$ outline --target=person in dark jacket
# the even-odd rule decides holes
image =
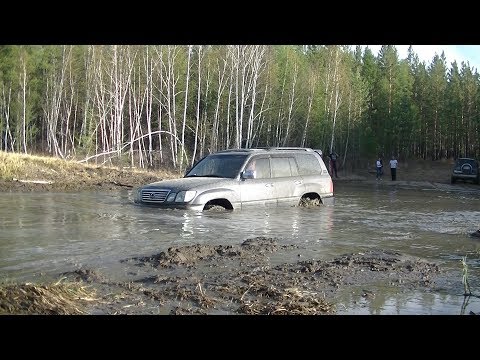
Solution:
[[[332,148],[332,150],[329,156],[330,157],[331,169],[331,173],[332,177],[334,172],[336,178],[338,178],[337,171],[337,161],[338,155]]]

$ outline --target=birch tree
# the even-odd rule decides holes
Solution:
[[[305,121],[305,125],[303,130],[301,142],[301,147],[305,147],[307,135],[307,130],[309,126],[310,117],[312,108],[313,101],[315,96],[315,92],[317,80],[317,78],[315,74],[311,74],[308,79],[309,89],[309,94],[307,100],[307,113]]]
[[[1,105],[0,107],[2,116],[2,120],[0,123],[3,134],[3,136],[0,142],[0,150],[9,150],[13,152],[14,150],[15,139],[12,135],[10,124],[10,120],[11,100],[12,88],[10,87],[7,88],[5,83],[2,83],[2,92]],[[2,129],[5,127],[5,130]]]
[[[214,115],[213,124],[212,145],[212,149],[218,150],[219,145],[219,138],[220,116],[220,111],[222,96],[227,84],[226,71],[227,73],[227,59],[225,58],[221,59],[217,58],[216,61],[216,66],[218,83],[217,88],[217,98]],[[228,121],[229,115],[227,110],[226,138],[227,145],[229,141]],[[229,103],[226,108],[229,109]],[[199,85],[200,83],[200,75],[199,77]],[[231,90],[231,83],[230,88]]]
[[[251,100],[250,111],[248,120],[246,140],[247,146],[249,148],[252,146],[253,138],[254,121],[256,118],[255,114],[257,93],[257,84],[262,72],[264,68],[265,62],[264,56],[265,52],[265,46],[254,46],[252,49],[252,55],[251,82]]]
[[[329,151],[332,152],[334,148],[335,130],[336,123],[338,110],[340,106],[341,101],[340,90],[340,72],[339,68],[341,59],[340,54],[339,48],[335,45],[331,54],[331,58],[329,58],[329,68],[333,68],[332,86],[326,85],[326,89],[331,88],[331,92],[329,96],[329,104],[328,108],[326,112],[327,116],[330,112],[331,107],[333,107],[332,125],[331,136],[330,142]],[[329,77],[328,75],[327,80],[328,84]]]
[[[295,93],[296,91],[296,85],[298,73],[298,66],[296,62],[294,62],[293,67],[293,75],[291,93],[289,97],[289,101],[288,114],[286,121],[286,127],[285,134],[283,139],[282,146],[286,146],[287,142],[289,139],[292,116],[294,104],[296,101]]]
[[[27,154],[27,107],[27,95],[26,97],[27,91],[27,55],[26,51],[22,51],[20,55],[20,63],[21,67],[20,78],[19,80],[20,84],[22,103],[22,137],[21,141],[23,152]]]

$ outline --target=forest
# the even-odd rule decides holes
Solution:
[[[0,45],[0,151],[44,155],[92,163],[112,163],[141,168],[157,169],[162,167],[183,170],[208,153],[228,148],[281,146],[310,147],[328,152],[333,149],[340,155],[340,164],[354,166],[377,156],[436,160],[465,156],[480,158],[480,78],[477,70],[467,63],[447,62],[444,54],[435,55],[430,63],[422,62],[410,46],[407,58],[400,59],[395,45],[383,45],[376,57],[368,47],[339,45],[30,45]]]

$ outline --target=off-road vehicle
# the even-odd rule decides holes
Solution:
[[[470,181],[476,184],[480,183],[479,163],[476,159],[470,158],[459,158],[456,162],[452,171],[451,176],[451,183],[454,184],[457,180]]]
[[[323,161],[321,151],[308,148],[271,147],[271,148],[239,149],[225,150],[210,154],[201,159],[187,172],[183,178],[161,181],[142,186],[134,192],[134,201],[139,204],[154,205],[163,208],[172,208],[189,209],[201,211],[219,207],[230,210],[262,206],[297,206],[305,203],[328,204],[334,204],[334,195],[333,182]]]

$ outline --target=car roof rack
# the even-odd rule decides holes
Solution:
[[[218,151],[217,153],[232,152],[251,152],[255,150],[263,150],[259,148],[232,148],[230,149],[226,149]]]
[[[218,151],[223,153],[228,152],[242,152],[263,151],[297,151],[316,152],[320,154],[321,155],[323,154],[322,150],[309,148],[307,147],[274,147],[270,146],[272,147],[265,147],[243,148],[238,148],[226,149]]]
[[[260,149],[264,149],[269,151],[280,150],[293,151],[291,150],[306,151],[313,151],[313,149],[305,147],[266,147],[262,148],[258,148]]]

